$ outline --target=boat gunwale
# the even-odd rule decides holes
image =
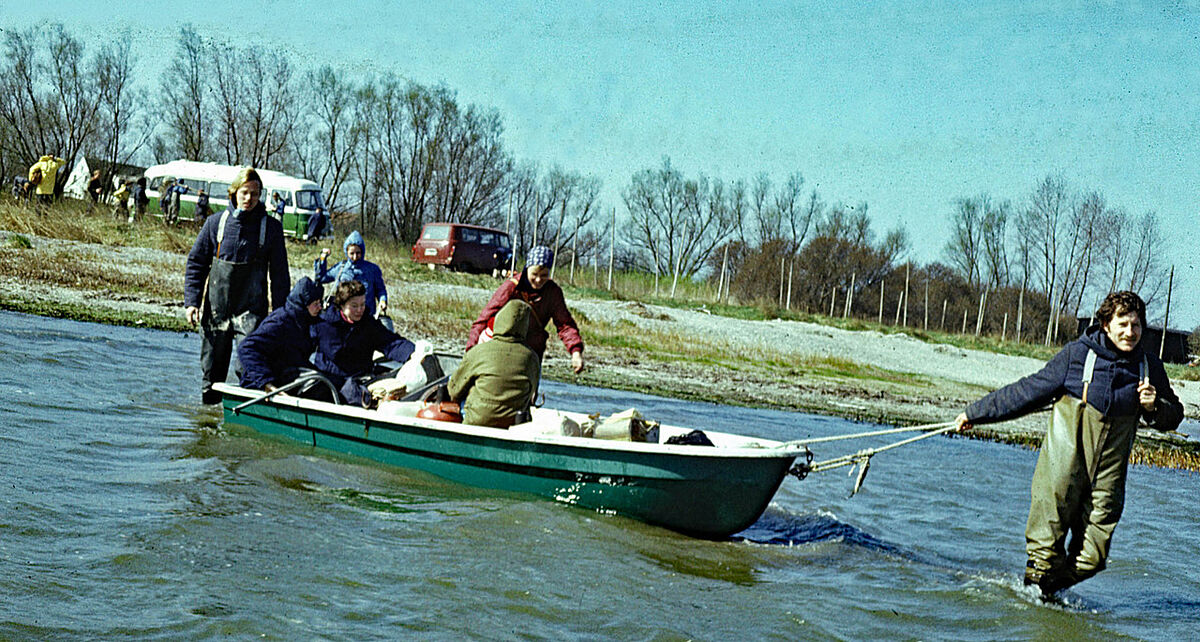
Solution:
[[[704,431],[714,435],[727,435],[740,439],[751,440],[761,446],[719,446],[707,447],[598,439],[547,434],[514,433],[509,430],[475,425],[444,422],[417,417],[385,415],[373,410],[289,396],[277,396],[259,403],[304,411],[316,412],[371,422],[371,427],[399,429],[411,427],[481,438],[489,438],[516,443],[533,443],[583,449],[609,450],[645,454],[714,458],[772,459],[798,456],[806,452],[804,445],[717,431]],[[250,400],[259,392],[223,383],[216,383],[213,387],[224,394]],[[663,424],[668,428],[685,432],[691,429]]]

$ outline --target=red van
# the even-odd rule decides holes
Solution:
[[[412,257],[415,262],[428,264],[432,266],[441,265],[457,270],[485,273],[492,273],[504,270],[508,265],[513,252],[510,236],[502,231],[479,226],[455,223],[438,222],[425,225],[419,238],[412,249]]]

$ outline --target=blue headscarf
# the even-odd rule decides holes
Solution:
[[[554,260],[554,253],[549,247],[539,245],[534,247],[529,250],[526,260],[526,267],[540,266],[544,266],[552,269]]]

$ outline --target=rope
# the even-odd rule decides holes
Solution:
[[[870,465],[870,460],[874,455],[938,435],[957,430],[956,421],[941,423],[910,427],[867,432],[813,440],[788,442],[780,446],[794,448],[800,446],[805,448],[807,461],[795,465],[788,471],[802,481],[811,472],[821,472],[847,466],[862,465],[851,493],[851,497],[860,489]],[[880,447],[861,450],[855,453],[813,463],[811,451],[807,450],[807,444],[828,441],[832,441],[915,431],[928,429],[928,432]]]
[[[778,447],[787,448],[817,443],[821,443],[901,433],[922,431],[956,425],[954,421],[937,423],[866,432],[804,440],[794,440],[783,443]]]

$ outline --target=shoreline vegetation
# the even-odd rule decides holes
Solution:
[[[607,276],[590,268],[577,270],[573,284],[562,265],[554,276],[563,287],[587,345],[588,367],[581,376],[570,373],[568,357],[553,337],[545,360],[545,376],[554,380],[708,402],[807,412],[888,424],[911,425],[949,421],[971,400],[1040,366],[1059,348],[877,324],[757,306],[715,305],[681,287],[675,299],[654,295],[652,276],[621,275],[610,292],[598,286]],[[77,201],[64,201],[39,214],[18,204],[0,203],[0,309],[100,323],[194,333],[182,316],[182,278],[185,259],[196,233],[195,226],[168,227],[152,216],[130,225],[102,207],[90,213]],[[389,311],[401,335],[428,339],[440,350],[461,351],[468,326],[499,282],[493,277],[431,270],[408,259],[409,247],[391,240],[368,238],[367,258],[382,267],[389,290]],[[1200,472],[1200,441],[1142,430],[1135,445],[1132,462]],[[1046,419],[1039,413],[1021,420],[976,428],[960,435],[1037,449]],[[1192,423],[1200,417],[1200,376],[1196,369],[1168,364],[1168,373]],[[317,245],[287,243],[293,279],[308,273],[322,246],[341,258],[341,235]],[[795,438],[805,437],[801,425]]]

